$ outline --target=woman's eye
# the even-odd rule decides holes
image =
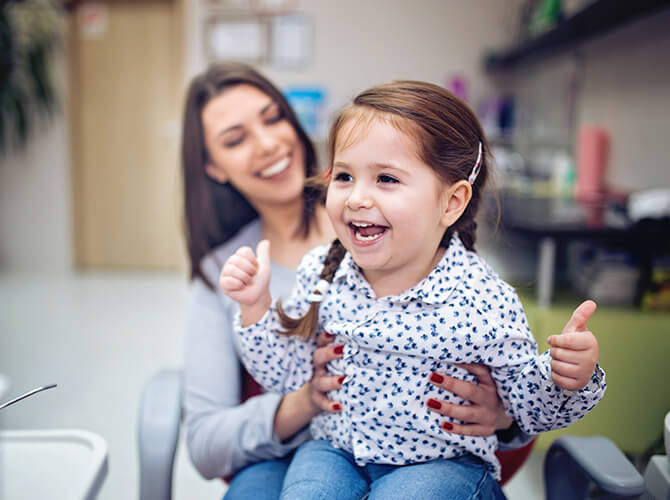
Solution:
[[[383,174],[378,177],[379,182],[384,183],[397,183],[400,181],[389,175]]]
[[[335,181],[344,182],[348,182],[352,180],[352,178],[350,174],[341,172],[335,175],[334,178]]]
[[[278,109],[269,116],[266,119],[266,124],[272,124],[276,123],[280,121],[284,118],[284,114],[280,107]]]
[[[243,136],[232,139],[223,142],[223,146],[227,148],[232,148],[242,143],[244,139],[244,137]]]

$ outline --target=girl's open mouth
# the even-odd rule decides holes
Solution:
[[[351,222],[349,226],[353,236],[354,241],[358,243],[367,245],[375,242],[382,238],[389,228],[388,227],[369,223]]]

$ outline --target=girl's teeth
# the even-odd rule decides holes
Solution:
[[[260,176],[263,178],[267,178],[278,174],[285,170],[288,167],[290,160],[287,156],[286,158],[267,168],[260,172]]]
[[[364,236],[362,235],[357,231],[355,231],[355,236],[357,240],[362,241],[371,241],[380,238],[384,233],[384,232],[368,236]]]

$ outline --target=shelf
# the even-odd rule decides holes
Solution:
[[[568,19],[559,22],[554,28],[535,38],[524,42],[507,50],[493,53],[485,59],[485,70],[490,73],[507,70],[538,55],[551,55],[569,50],[591,38],[632,22],[647,15],[652,14],[665,8],[670,8],[670,0],[596,0]]]

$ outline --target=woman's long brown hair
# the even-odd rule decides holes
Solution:
[[[205,170],[208,154],[205,144],[202,120],[202,112],[207,103],[231,87],[242,84],[252,85],[262,91],[277,103],[286,119],[293,127],[304,149],[305,171],[307,178],[317,174],[317,158],[313,144],[299,123],[294,112],[283,95],[272,83],[251,67],[241,63],[222,63],[213,65],[206,71],[192,80],[188,90],[184,108],[181,157],[184,185],[184,202],[185,232],[189,257],[191,279],[200,278],[213,290],[214,286],[205,275],[201,267],[202,260],[211,250],[232,238],[240,229],[259,215],[242,194],[229,183],[221,184],[206,175]],[[312,226],[316,221],[315,210],[317,195],[308,185],[303,192],[304,204],[298,235],[306,238]]]
[[[330,129],[328,147],[331,166],[337,148],[346,147],[362,126],[368,126],[376,120],[387,121],[416,142],[418,156],[448,185],[461,180],[467,180],[477,160],[480,142],[482,149],[479,174],[472,184],[472,196],[468,205],[456,223],[445,231],[439,246],[447,248],[455,230],[466,249],[475,252],[476,230],[475,219],[489,174],[488,146],[481,126],[474,112],[461,100],[444,88],[430,83],[415,81],[396,81],[373,87],[360,93],[351,104],[343,109],[335,119]],[[317,325],[319,302],[313,302],[307,314],[301,318],[289,318],[279,307],[281,323],[287,335],[297,335],[307,338],[314,335]],[[337,240],[332,245],[326,258],[321,278],[331,281],[346,252]],[[348,135],[342,138],[341,129],[352,120],[358,120]]]

